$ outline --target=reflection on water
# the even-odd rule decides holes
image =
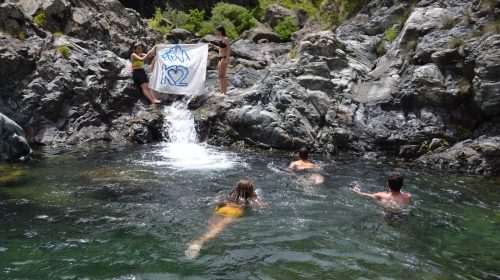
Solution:
[[[413,171],[405,167],[354,160],[323,164],[326,181],[319,187],[303,186],[298,179],[270,165],[284,166],[289,159],[277,155],[248,152],[244,153],[195,144],[204,148],[188,156],[192,158],[203,152],[209,154],[202,157],[216,161],[191,164],[182,156],[174,156],[180,149],[168,150],[168,145],[133,147],[126,149],[101,148],[74,150],[69,153],[48,151],[38,160],[1,170],[7,175],[13,170],[22,170],[21,178],[5,180],[0,187],[0,279],[302,279],[370,279],[382,277],[390,279],[495,279],[499,277],[500,213],[499,180]],[[229,191],[237,180],[244,177],[252,178],[260,194],[272,206],[259,213],[251,212],[232,225],[205,246],[197,260],[186,260],[183,253],[188,243],[205,232],[207,221],[213,210],[212,197]],[[415,203],[410,219],[400,223],[386,223],[384,210],[374,201],[354,194],[346,187],[355,180],[367,192],[384,191],[387,172],[395,169],[405,176],[403,191],[412,192]],[[184,151],[196,150],[192,146]]]

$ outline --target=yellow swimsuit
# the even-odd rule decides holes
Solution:
[[[144,63],[143,61],[135,60],[137,61],[133,61],[132,64],[132,68],[134,69],[138,69],[143,68]]]
[[[217,207],[215,210],[215,213],[221,216],[234,218],[238,218],[242,216],[243,216],[244,210],[244,208],[238,205],[234,204],[227,204],[221,207]]]

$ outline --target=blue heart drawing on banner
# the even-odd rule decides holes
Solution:
[[[174,86],[187,86],[188,84],[186,80],[187,77],[189,73],[189,71],[186,67],[179,65],[168,66],[163,66],[163,73],[161,83],[164,84],[167,82],[171,85]]]

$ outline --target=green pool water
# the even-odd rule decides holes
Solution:
[[[59,150],[49,148],[37,151],[35,159],[26,163],[2,164],[0,168],[0,279],[500,279],[500,179],[429,172],[390,162],[377,162],[360,159],[347,159],[322,162],[326,182],[319,186],[304,186],[303,182],[275,167],[284,165],[292,158],[269,151],[241,151],[217,148],[196,144],[180,146],[165,145],[118,147],[105,146]],[[250,212],[205,245],[197,259],[189,260],[183,256],[188,243],[204,233],[213,210],[213,197],[228,192],[239,178],[254,179],[254,186],[271,207],[259,212]],[[381,208],[372,200],[357,196],[348,190],[347,185],[356,181],[364,191],[383,191],[387,173],[395,169],[405,176],[404,191],[412,192],[414,200],[411,217],[403,221],[386,220]]]

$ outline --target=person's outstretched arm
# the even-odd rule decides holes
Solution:
[[[382,197],[380,193],[376,193],[370,194],[372,193],[367,193],[360,191],[359,187],[350,187],[350,190],[360,195],[370,197],[378,200],[381,199],[382,199]]]

